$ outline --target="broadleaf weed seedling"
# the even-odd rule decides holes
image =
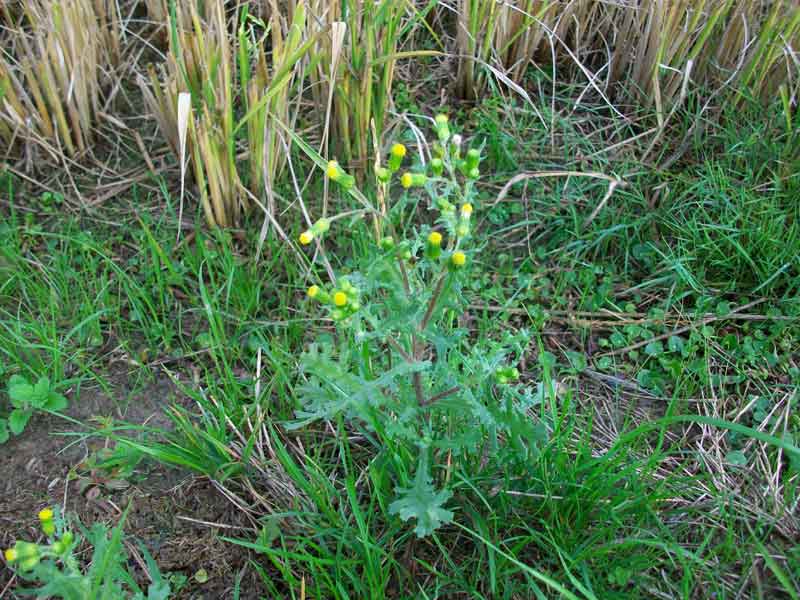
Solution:
[[[402,144],[392,145],[386,166],[375,165],[377,208],[364,210],[372,213],[375,237],[366,264],[360,271],[336,274],[329,283],[319,282],[308,288],[307,295],[325,309],[338,330],[333,338],[319,336],[302,356],[300,363],[304,381],[300,389],[302,404],[289,428],[298,428],[321,419],[358,428],[390,459],[373,463],[388,466],[397,496],[388,511],[406,520],[415,518],[417,536],[425,536],[452,520],[454,514],[443,506],[452,497],[453,472],[477,473],[508,463],[534,459],[546,437],[546,428],[531,417],[527,411],[540,400],[519,381],[520,373],[514,365],[531,339],[527,331],[501,336],[501,340],[475,339],[460,318],[467,306],[462,290],[481,266],[473,233],[481,155],[477,147],[463,151],[462,137],[452,134],[447,116],[439,115],[434,119],[436,141],[431,144],[433,156],[425,168],[401,169],[407,152]],[[411,232],[401,240],[396,223],[402,221],[408,205],[416,203],[417,191],[426,197],[430,223],[407,229]],[[336,161],[327,164],[326,176],[366,206],[373,205]],[[323,243],[341,215],[320,219],[299,235],[300,244]],[[398,179],[404,194],[391,202]]]
[[[88,530],[80,526],[84,536],[76,535],[70,523],[58,509],[44,508],[38,514],[41,529],[48,542],[42,544],[20,540],[2,553],[6,562],[23,580],[43,584],[36,589],[22,590],[26,595],[30,594],[40,598],[58,597],[67,600],[130,598],[134,600],[167,600],[172,591],[169,581],[163,577],[150,553],[142,545],[138,548],[145,560],[150,581],[146,592],[137,584],[128,567],[129,557],[124,545],[122,526],[127,515],[126,510],[120,523],[110,533],[103,523],[96,523]],[[89,567],[82,568],[76,551],[82,540],[83,536],[93,550]]]

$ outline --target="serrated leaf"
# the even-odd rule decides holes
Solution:
[[[452,495],[449,490],[436,491],[432,484],[432,479],[428,472],[426,461],[421,459],[415,476],[414,485],[409,488],[397,487],[396,491],[399,497],[389,505],[389,514],[398,514],[403,522],[416,518],[415,534],[421,538],[427,536],[443,525],[452,522],[453,512],[442,507]]]
[[[10,413],[8,420],[8,425],[11,431],[15,435],[20,435],[24,430],[32,414],[32,411],[17,408]]]

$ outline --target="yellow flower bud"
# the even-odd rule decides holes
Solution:
[[[317,235],[321,235],[327,232],[330,228],[330,220],[326,218],[320,218],[313,224],[311,230],[312,234]]]
[[[343,291],[339,291],[334,294],[333,299],[335,306],[340,307],[344,307],[347,303],[347,296]]]
[[[310,298],[314,298],[318,295],[320,290],[319,286],[315,285],[313,285],[308,288],[307,293],[307,294]]]
[[[38,518],[43,522],[51,521],[54,516],[54,511],[50,508],[46,508],[41,510],[38,514]]]
[[[399,169],[403,159],[407,152],[406,148],[403,144],[397,143],[391,147],[389,160],[388,165],[391,172],[395,172]]]
[[[326,174],[331,180],[338,183],[347,190],[351,189],[355,183],[355,178],[344,172],[337,161],[332,160],[327,163]]]
[[[429,259],[435,260],[439,258],[441,254],[442,234],[433,230],[428,237],[425,251],[426,255]]]
[[[4,555],[5,559],[8,563],[14,563],[18,558],[18,554],[15,548],[9,548],[4,551]]]
[[[451,260],[452,264],[456,267],[463,267],[466,263],[467,258],[465,254],[461,251],[457,251],[452,255]]]
[[[314,234],[311,230],[307,230],[300,234],[299,239],[300,243],[304,245],[308,245],[312,242],[314,238]]]
[[[405,172],[401,178],[401,185],[405,188],[415,187],[419,187],[424,186],[427,180],[427,176],[423,173],[415,173]]]
[[[462,218],[467,219],[469,219],[473,211],[473,206],[469,203],[465,203],[461,208],[461,214]]]
[[[326,172],[327,175],[331,180],[336,181],[339,179],[341,172],[339,165],[337,161],[332,160],[328,162]]]

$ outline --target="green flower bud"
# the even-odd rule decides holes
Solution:
[[[391,178],[391,174],[392,174],[390,170],[384,167],[380,167],[376,169],[376,176],[379,182],[384,183],[388,183]]]
[[[312,225],[311,230],[315,236],[320,236],[327,232],[330,228],[330,221],[325,218],[321,218]]]
[[[436,202],[437,202],[437,206],[442,213],[450,213],[454,212],[455,208],[453,204],[448,201],[444,198],[438,198]]]
[[[326,171],[327,176],[333,181],[337,183],[347,190],[352,189],[355,184],[355,178],[347,174],[336,161],[329,161]]]
[[[397,143],[392,146],[390,153],[389,163],[389,168],[391,172],[396,172],[400,167],[405,156],[407,152],[406,148],[403,144]]]
[[[427,181],[427,176],[423,173],[415,173],[407,172],[402,175],[400,180],[403,187],[407,189],[413,187],[420,187],[424,186]]]
[[[478,168],[471,168],[466,174],[466,176],[470,179],[475,180],[479,179],[480,175],[480,172]]]
[[[466,155],[466,169],[470,170],[478,168],[480,160],[480,152],[476,149],[473,148],[468,151]]]
[[[438,232],[434,231],[427,237],[426,249],[425,253],[428,258],[432,260],[438,259],[441,255],[441,251],[442,235]]]
[[[460,159],[461,151],[462,137],[457,134],[452,137],[450,149],[452,154],[455,158]]]
[[[33,556],[38,556],[39,552],[39,548],[37,544],[22,541],[18,541],[14,546],[18,554],[18,557],[21,559],[29,558]]]
[[[380,247],[385,251],[389,251],[393,249],[395,245],[394,239],[390,236],[386,236],[380,240]]]
[[[443,143],[447,142],[450,137],[450,131],[448,122],[449,120],[447,116],[443,114],[440,114],[435,117],[435,126],[438,138]]]
[[[442,160],[439,158],[433,158],[430,162],[432,172],[434,176],[439,177],[443,174],[444,165]]]

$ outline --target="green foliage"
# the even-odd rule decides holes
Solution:
[[[0,443],[5,443],[9,439],[8,431],[18,436],[23,432],[28,422],[35,412],[39,411],[48,412],[56,412],[64,410],[67,406],[67,400],[63,395],[52,389],[49,378],[45,376],[41,377],[35,384],[30,383],[23,375],[13,375],[8,382],[7,391],[10,402],[13,408],[6,419],[0,418]]]
[[[43,584],[39,587],[20,591],[38,598],[61,598],[65,600],[117,600],[124,597],[133,600],[169,600],[171,591],[169,581],[163,577],[152,557],[145,547],[140,545],[139,549],[145,561],[151,582],[145,590],[140,587],[129,570],[129,556],[124,544],[123,526],[127,512],[123,516],[119,524],[110,531],[103,523],[95,523],[89,530],[80,526],[83,536],[76,534],[68,521],[57,512],[46,509],[39,514],[43,530],[48,539],[47,545],[18,541],[4,553],[6,560],[24,581]],[[76,550],[84,543],[93,549],[87,568],[81,567]]]
[[[531,340],[527,330],[500,340],[474,339],[457,317],[465,311],[464,286],[481,270],[472,230],[473,203],[479,202],[474,183],[479,175],[480,152],[474,148],[462,153],[460,136],[452,136],[446,116],[435,118],[437,141],[433,146],[438,162],[432,164],[430,176],[419,169],[402,174],[400,182],[408,191],[390,206],[391,177],[379,178],[377,194],[389,211],[374,214],[377,234],[362,269],[337,277],[328,290],[317,284],[309,289],[309,296],[326,305],[339,328],[334,339],[319,339],[301,356],[300,365],[305,382],[298,390],[303,404],[290,428],[299,428],[319,420],[344,421],[375,436],[379,454],[389,454],[398,497],[391,505],[390,514],[399,514],[403,520],[416,519],[415,533],[422,538],[451,520],[452,513],[442,507],[451,495],[439,474],[441,461],[452,460],[448,468],[474,468],[489,451],[488,467],[532,459],[546,438],[546,431],[528,412],[537,401],[527,388],[516,383],[520,372],[511,366]],[[431,224],[407,232],[403,240],[399,236],[407,208],[420,200],[411,190],[422,189],[427,196]],[[395,144],[389,163],[390,172],[398,171],[405,149]],[[329,163],[328,177],[344,186],[344,174],[336,163]],[[313,229],[300,236],[304,244],[317,236]],[[436,476],[428,470],[429,453],[432,457]],[[347,179],[347,191],[353,195],[352,181]],[[416,463],[416,476],[408,481]]]
[[[404,521],[414,518],[416,524],[414,531],[418,537],[424,537],[431,534],[440,527],[451,522],[453,517],[453,512],[442,508],[453,494],[448,490],[437,491],[433,485],[433,480],[428,471],[427,462],[422,454],[413,482],[413,486],[408,488],[398,487],[396,491],[398,498],[389,505],[389,514],[397,514]]]

